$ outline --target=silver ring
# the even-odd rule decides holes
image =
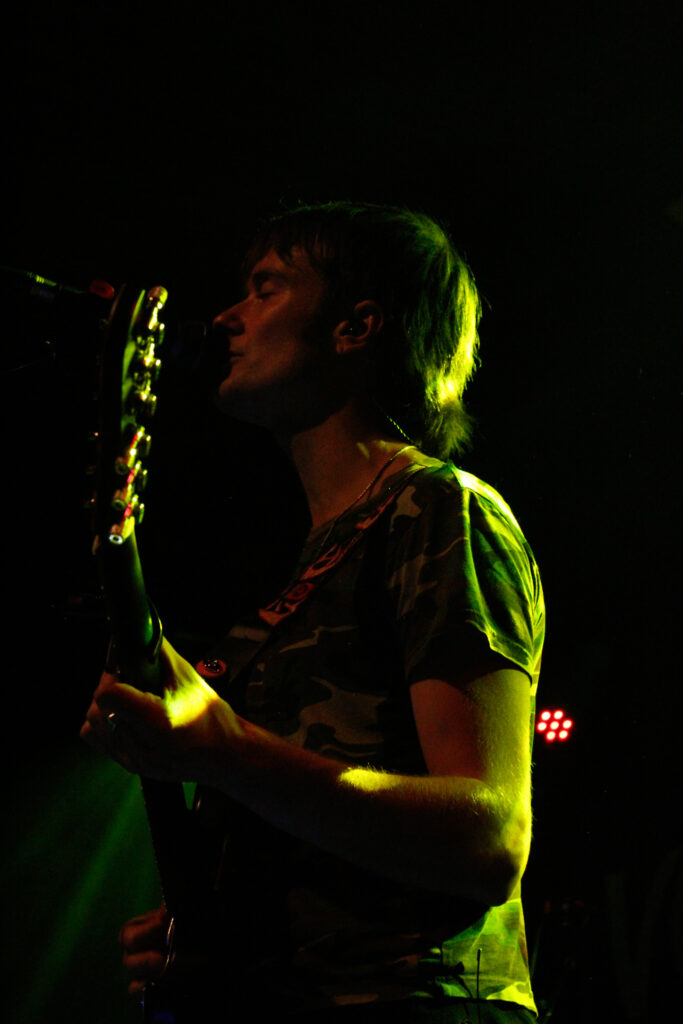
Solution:
[[[119,723],[118,716],[116,712],[112,712],[106,715],[105,723],[106,727],[110,733],[114,733],[117,728]]]

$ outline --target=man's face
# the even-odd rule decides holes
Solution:
[[[331,336],[312,339],[311,335],[325,292],[325,284],[302,251],[294,249],[287,264],[272,249],[254,265],[248,280],[245,299],[217,316],[213,325],[228,334],[230,371],[220,385],[218,394],[220,407],[227,413],[243,420],[261,425],[278,432],[295,430],[311,424],[320,413],[320,403],[330,379],[334,349]]]

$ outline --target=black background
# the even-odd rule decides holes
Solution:
[[[445,223],[472,265],[485,301],[481,369],[469,393],[479,424],[474,447],[461,463],[499,488],[515,510],[536,552],[544,577],[549,623],[540,705],[565,709],[575,721],[574,737],[564,748],[536,747],[536,842],[529,874],[527,908],[537,956],[536,991],[560,1020],[594,1020],[612,1003],[627,1020],[653,1015],[676,967],[677,749],[679,741],[677,416],[681,228],[680,31],[672,4],[516,7],[467,9],[457,3],[242,6],[195,4],[169,8],[70,3],[46,10],[26,5],[4,37],[4,142],[3,263],[85,288],[93,277],[169,288],[167,357],[160,385],[148,515],[140,534],[149,585],[177,645],[193,654],[242,606],[273,590],[306,527],[300,496],[281,459],[263,437],[218,420],[204,402],[176,340],[178,322],[208,318],[235,298],[239,258],[258,217],[298,201],[344,198],[397,203],[424,209]],[[105,770],[77,742],[78,727],[101,663],[105,628],[82,612],[80,597],[94,591],[87,522],[80,505],[88,414],[86,372],[31,365],[22,323],[7,310],[5,435],[6,685],[7,886],[7,991],[17,1021],[117,1021],[125,1016],[114,935],[122,918],[145,907],[148,892],[129,883],[146,851],[143,826],[136,816],[98,876],[87,872],[117,819],[127,781]]]

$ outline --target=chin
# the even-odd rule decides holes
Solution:
[[[272,430],[272,416],[268,415],[264,408],[264,403],[254,395],[250,395],[235,388],[230,388],[229,379],[225,379],[219,386],[214,396],[214,403],[221,413],[231,418],[247,424]]]

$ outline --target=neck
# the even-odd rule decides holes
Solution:
[[[354,503],[368,485],[372,484],[364,498],[370,498],[382,484],[384,477],[382,470],[391,458],[406,447],[406,442],[383,434],[348,416],[336,415],[308,430],[295,434],[281,442],[294,462],[308,501],[313,526],[317,526],[338,516]],[[413,461],[417,450],[412,448],[398,456],[386,470],[392,473]]]

